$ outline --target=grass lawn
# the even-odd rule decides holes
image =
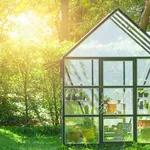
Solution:
[[[16,132],[15,130],[11,130],[11,128],[3,127],[5,128],[0,128],[0,150],[150,150],[150,145],[141,146],[136,143],[129,147],[130,146],[119,146],[107,144],[102,147],[95,146],[95,147],[90,146],[90,147],[85,146],[84,148],[80,147],[67,147],[62,145],[61,143],[60,136],[58,135],[51,135],[51,136],[47,134],[33,134],[37,132],[37,131],[33,132],[29,127],[30,130],[24,130],[24,133],[20,132]],[[32,130],[34,131],[34,129]]]
[[[19,135],[10,131],[11,130],[1,129],[0,130],[0,150],[58,150],[58,148],[60,145],[60,136],[43,136],[45,135],[27,136]]]

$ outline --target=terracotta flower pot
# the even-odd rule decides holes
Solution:
[[[113,103],[108,103],[107,106],[107,113],[115,113],[116,111],[117,105]]]

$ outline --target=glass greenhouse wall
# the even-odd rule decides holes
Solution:
[[[62,118],[63,144],[100,144],[106,142],[131,142],[136,141],[140,143],[150,143],[150,81],[150,38],[143,32],[121,11],[117,9],[113,13],[108,16],[92,30],[63,57],[62,62],[62,75],[63,85],[62,108]]]

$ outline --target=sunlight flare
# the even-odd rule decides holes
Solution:
[[[31,40],[35,42],[40,42],[41,37],[43,37],[50,36],[52,33],[52,28],[49,27],[47,22],[50,20],[50,17],[45,17],[43,18],[36,15],[31,12],[27,12],[29,13],[22,13],[17,16],[10,16],[9,18],[13,24],[12,29],[9,33],[10,38],[17,40],[21,39],[22,40],[26,40],[30,41]]]

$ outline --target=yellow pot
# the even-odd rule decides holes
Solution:
[[[84,133],[83,134],[84,138],[84,142],[86,142],[94,138],[94,128],[90,128],[88,129],[84,129]]]
[[[107,106],[107,113],[115,113],[116,111],[117,105],[113,103],[108,103]]]

